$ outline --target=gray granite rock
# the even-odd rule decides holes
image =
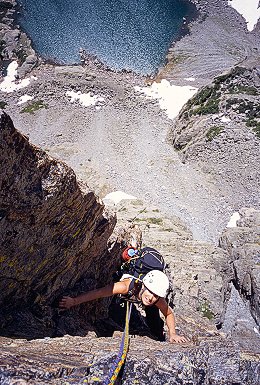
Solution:
[[[202,338],[194,342],[181,346],[160,342],[156,342],[144,337],[131,338],[129,351],[121,384],[151,384],[159,385],[163,384],[218,385],[222,384],[229,385],[259,385],[259,351],[256,347],[249,352],[247,348],[238,345],[227,339],[215,336],[207,339]],[[117,354],[120,342],[121,334],[117,334],[112,338],[97,338],[90,332],[85,338],[66,336],[62,338],[36,340],[32,341],[5,339],[1,338],[1,349],[0,380],[3,385],[18,384],[22,385],[26,384],[45,385],[49,384],[70,385],[85,383],[100,385],[105,383]],[[249,346],[251,341],[247,341]]]
[[[244,208],[239,211],[240,218],[237,222],[238,227],[229,228],[223,233],[220,239],[220,246],[227,251],[230,257],[230,260],[233,266],[234,274],[233,282],[243,299],[248,302],[252,316],[254,317],[255,321],[259,327],[260,319],[260,304],[259,300],[260,296],[260,252],[259,239],[260,235],[259,216],[259,211],[251,208],[248,209]]]

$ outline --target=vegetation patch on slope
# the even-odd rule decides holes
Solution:
[[[21,113],[26,113],[35,114],[33,113],[40,109],[45,108],[47,109],[48,108],[48,104],[45,103],[41,100],[37,101],[35,101],[22,109]]]

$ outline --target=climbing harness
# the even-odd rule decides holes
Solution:
[[[131,314],[132,307],[132,303],[127,302],[126,314],[125,323],[125,327],[121,342],[119,351],[116,359],[110,371],[108,376],[103,383],[103,385],[114,385],[120,371],[126,359],[127,354],[129,345],[129,322]]]

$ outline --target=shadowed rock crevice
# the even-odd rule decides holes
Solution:
[[[52,335],[56,328],[54,301],[66,291],[84,291],[109,282],[111,266],[116,264],[120,243],[108,241],[115,225],[115,217],[105,209],[102,203],[86,185],[77,182],[74,172],[63,163],[51,158],[43,151],[30,144],[27,138],[15,130],[10,117],[2,112],[0,131],[1,170],[0,183],[0,203],[1,213],[0,230],[1,296],[1,334],[6,335],[26,336],[30,338],[39,336]],[[86,330],[86,325],[97,316],[91,304],[86,311],[82,311],[82,326],[74,332]],[[102,313],[102,304],[97,312]]]

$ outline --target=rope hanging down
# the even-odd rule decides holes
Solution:
[[[132,302],[129,307],[129,303],[127,300],[127,305],[125,323],[125,327],[121,342],[119,351],[116,359],[110,371],[108,376],[103,383],[103,385],[114,385],[114,384],[121,369],[125,361],[128,350],[129,344],[129,323],[131,312],[132,306]]]

